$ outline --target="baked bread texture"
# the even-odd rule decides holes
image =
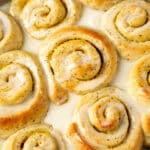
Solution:
[[[138,101],[139,99],[139,102],[144,104],[145,105],[149,105],[150,107],[150,54],[149,54],[147,55],[146,55],[137,60],[131,71],[130,76],[129,82],[130,92],[133,96],[135,96]]]
[[[80,0],[83,4],[94,9],[98,9],[106,11],[107,10],[113,6],[114,5],[124,0]]]
[[[40,49],[39,56],[47,78],[49,96],[52,101],[56,103],[64,103],[68,98],[68,91],[73,92],[79,94],[85,94],[92,91],[96,90],[105,86],[111,81],[115,73],[117,66],[117,56],[114,48],[111,42],[101,33],[96,32],[90,29],[82,27],[73,26],[69,27],[63,28],[53,34],[53,35],[49,36]]]
[[[107,87],[103,89],[93,93],[88,94],[82,97],[77,106],[74,112],[74,117],[72,122],[69,126],[67,130],[67,136],[69,140],[74,147],[79,150],[136,150],[141,150],[143,140],[142,129],[141,131],[140,121],[136,112],[130,105],[126,100],[130,100],[126,92],[114,87]]]
[[[9,137],[3,144],[1,150],[38,150],[42,150],[40,149],[47,150],[66,150],[66,147],[62,137],[60,133],[50,125],[46,124],[37,124],[35,125],[29,126],[18,131]]]
[[[5,53],[0,55],[0,138],[6,138],[19,129],[28,125],[37,123],[41,121],[45,116],[48,110],[49,103],[44,85],[44,82],[43,82],[41,69],[39,63],[36,58],[29,53],[24,51],[16,50],[14,51],[7,52]]]
[[[21,29],[15,20],[8,14],[0,10],[0,54],[1,54],[8,51],[16,49],[20,49],[22,45],[23,41],[23,37]]]
[[[132,69],[129,76],[129,82],[128,87],[129,85],[129,90],[130,94],[134,97],[135,101],[134,102],[138,105],[140,105],[141,106],[136,108],[138,109],[136,110],[141,111],[141,112],[139,117],[141,118],[141,122],[143,129],[145,137],[145,144],[146,146],[150,146],[150,114],[149,110],[150,106],[150,54],[143,56],[139,59],[137,60]]]
[[[130,60],[136,59],[141,56],[145,53],[149,53],[150,51],[150,3],[143,0],[126,0],[116,5],[107,11],[102,18],[101,23],[102,30],[103,30],[112,41],[115,45],[121,57]]]
[[[69,25],[75,24],[80,17],[81,11],[81,7],[80,3],[75,0],[13,0],[11,3],[10,9],[10,13],[21,22],[28,33],[33,37],[37,39],[43,39],[56,30]]]

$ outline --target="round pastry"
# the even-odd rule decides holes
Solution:
[[[125,101],[130,99],[125,92],[113,87],[108,87],[99,91],[85,95],[81,100],[77,106],[74,113],[74,119],[67,130],[67,136],[70,141],[75,148],[79,150],[128,150],[140,150],[142,146],[143,138],[139,120],[137,115],[133,108]]]
[[[16,132],[16,133],[10,136],[3,144],[1,150],[66,150],[66,147],[64,143],[63,139],[60,133],[51,126],[46,124],[38,124],[30,126],[29,126]]]
[[[2,11],[0,11],[0,54],[2,54],[4,52],[16,49],[20,49],[22,45],[23,37],[21,30],[19,26],[11,16]]]
[[[0,56],[0,136],[1,138],[5,138],[20,128],[21,128],[27,125],[40,122],[45,116],[47,112],[49,103],[46,95],[46,91],[43,83],[41,70],[38,62],[35,57],[28,53],[23,51],[16,50],[16,51],[7,52],[1,55]]]
[[[150,54],[146,55],[142,57],[138,60],[137,61],[135,64],[135,65],[131,71],[130,76],[129,82],[129,86],[130,90],[129,90],[132,95],[136,97],[137,100],[139,100],[139,102],[150,106]]]
[[[107,10],[114,5],[122,1],[123,0],[80,0],[83,4],[89,7],[96,9]]]
[[[73,92],[79,94],[84,94],[98,89],[107,85],[111,81],[116,70],[117,62],[117,56],[115,51],[112,45],[105,36],[101,33],[96,32],[90,29],[85,28],[81,27],[77,27],[73,26],[75,27],[70,27],[61,29],[49,37],[47,39],[40,49],[39,56],[47,77],[47,79],[49,94],[50,99],[56,103],[61,104],[67,100],[67,91]]]
[[[129,80],[129,85],[128,83],[129,88],[129,92],[135,97],[135,100],[137,100],[137,104],[139,104],[140,105],[138,109],[138,111],[141,111],[140,115],[141,119],[141,122],[143,129],[145,137],[145,141],[144,142],[146,146],[150,146],[150,113],[149,109],[150,105],[150,54],[149,54],[142,57],[138,60],[137,61],[133,67],[133,68],[130,73]]]
[[[65,26],[71,25],[75,23],[79,18],[81,13],[81,5],[75,0],[13,0],[11,3],[10,9],[10,13],[15,17],[18,19],[20,19],[28,33],[33,37],[37,39],[42,39],[54,31]]]
[[[102,18],[101,22],[103,30],[116,46],[120,54],[123,58],[131,60],[131,59],[135,59],[146,53],[150,52],[150,3],[143,0],[126,0],[116,5],[106,12]]]

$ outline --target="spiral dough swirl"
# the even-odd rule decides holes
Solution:
[[[129,91],[132,96],[134,96],[134,97],[136,101],[140,106],[140,108],[144,108],[144,111],[141,112],[141,116],[140,116],[145,138],[144,144],[147,146],[150,146],[150,125],[149,127],[150,121],[150,114],[149,110],[150,104],[150,54],[146,55],[137,60],[130,73],[129,78],[128,87],[129,85]],[[137,110],[140,111],[140,109]]]
[[[130,75],[129,82],[130,93],[136,97],[139,102],[144,104],[146,105],[150,105],[150,55],[146,55],[142,57],[138,60],[137,61],[134,66],[132,70],[131,71]]]
[[[4,53],[4,52],[16,49],[20,49],[22,45],[23,39],[22,33],[20,28],[19,26],[13,18],[9,15],[2,11],[0,11],[0,54]]]
[[[40,58],[48,80],[48,86],[50,99],[57,103],[63,103],[67,98],[67,91],[74,92],[78,94],[84,94],[88,92],[93,91],[99,88],[107,85],[112,79],[116,69],[117,63],[117,57],[114,49],[110,43],[105,36],[92,30],[81,27],[67,27],[69,28],[64,28],[55,33],[47,39],[40,49]]]
[[[45,116],[48,109],[48,102],[45,89],[43,84],[42,75],[38,61],[31,54],[22,51],[16,50],[17,51],[13,51],[5,53],[1,55],[0,56],[0,137],[5,138],[7,137],[18,129],[23,127],[29,124],[37,123],[41,121]]]
[[[10,136],[4,143],[1,150],[7,150],[5,149],[12,150],[66,150],[66,147],[62,138],[61,134],[51,126],[46,124],[37,124],[35,125],[29,126],[16,132],[16,133]]]
[[[113,41],[117,48],[121,56],[126,59],[135,59],[144,54],[150,52],[150,3],[147,2],[142,0],[127,0],[118,4],[106,12],[103,17],[101,23],[102,21],[102,28],[104,31],[110,38]]]
[[[38,39],[42,39],[44,38],[52,32],[56,30],[65,26],[71,25],[73,24],[79,19],[81,10],[81,5],[75,0],[13,0],[11,4],[10,11],[11,14],[18,19],[20,19],[28,33],[33,37]]]
[[[139,120],[134,111],[128,108],[130,107],[124,103],[125,98],[129,98],[120,90],[116,88],[112,87],[108,87],[94,93],[88,94],[83,97],[77,106],[74,113],[73,123],[68,127],[67,134],[68,138],[75,147],[79,150],[102,150],[100,149],[107,150],[111,149],[118,150],[126,150],[127,148],[130,150],[139,150],[142,146],[142,133]]]

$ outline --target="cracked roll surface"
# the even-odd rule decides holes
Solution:
[[[47,112],[49,103],[47,97],[46,92],[42,78],[42,75],[39,63],[36,58],[29,53],[22,51],[18,50],[14,50],[16,51],[7,52],[1,55],[0,56],[0,136],[1,138],[5,138],[17,130],[25,126],[30,124],[34,124],[40,122],[45,116]]]
[[[113,42],[116,46],[118,50],[120,55],[124,58],[130,60],[135,59],[146,53],[150,52],[150,3],[147,2],[143,0],[126,0],[116,5],[105,13],[102,19],[101,24],[102,29]]]
[[[65,26],[71,25],[76,23],[80,16],[81,12],[81,5],[75,0],[13,0],[11,3],[10,12],[13,16],[20,20],[28,33],[33,37],[37,39],[43,39],[56,30]]]
[[[67,130],[67,136],[71,143],[76,149],[81,150],[110,150],[108,149],[115,150],[140,150],[142,146],[143,137],[140,125],[140,121],[136,113],[132,107],[125,102],[129,98],[126,93],[117,88],[112,87],[108,87],[96,92],[88,94],[82,97],[81,101],[78,104],[75,110],[74,115],[73,122],[69,126]]]
[[[0,10],[0,54],[4,53],[4,52],[16,49],[20,49],[22,45],[23,40],[23,36],[21,30],[19,26],[16,22],[11,16],[4,12]]]
[[[30,126],[29,126],[25,128],[18,131],[9,137],[3,144],[1,150],[7,150],[5,149],[14,150],[66,150],[66,147],[62,137],[60,133],[50,125],[46,124],[38,124]]]
[[[140,105],[140,107],[143,107],[144,109],[141,114],[141,121],[144,132],[145,138],[145,144],[146,146],[150,146],[150,125],[150,114],[149,110],[150,102],[150,54],[146,55],[137,60],[130,73],[129,78],[129,82],[128,87],[129,85],[129,91],[131,94]]]
[[[79,94],[84,94],[95,90],[105,86],[111,81],[113,77],[116,70],[117,64],[117,56],[115,51],[112,45],[108,40],[102,33],[98,33],[90,29],[85,28],[81,27],[76,27],[72,27],[64,28],[58,31],[48,38],[42,46],[41,45],[39,56],[45,72],[47,79],[49,95],[50,99],[56,103],[60,104],[65,102],[68,97],[68,91],[73,92]]]
[[[95,9],[106,10],[107,10],[114,5],[122,1],[123,0],[80,0],[83,4],[87,6]]]

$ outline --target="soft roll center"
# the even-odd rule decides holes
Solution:
[[[19,64],[11,64],[4,67],[0,70],[0,105],[6,105],[19,103],[23,102],[28,95],[32,90],[32,77],[28,69],[25,67]]]
[[[43,5],[39,5],[32,10],[32,13],[31,18],[35,27],[40,28],[48,28],[53,26],[61,22],[62,22],[66,15],[66,11],[65,7],[61,1],[59,0],[57,0],[57,3],[56,1],[52,1],[46,5],[47,4]]]

